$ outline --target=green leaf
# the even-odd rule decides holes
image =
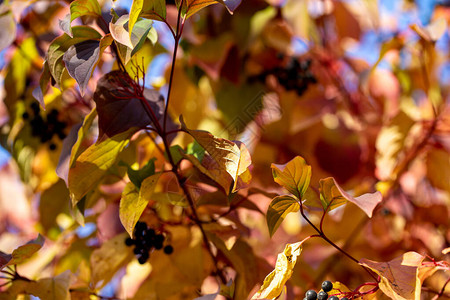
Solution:
[[[287,163],[282,165],[274,164],[271,165],[274,181],[287,189],[291,193],[301,200],[307,189],[309,185],[311,177],[311,166],[307,165],[305,160],[302,157],[298,156],[293,159]]]
[[[197,158],[200,162],[202,161],[205,154],[205,149],[196,141],[193,142],[187,145],[186,152],[186,154],[188,154],[192,155]]]
[[[248,185],[251,179],[249,168],[251,164],[251,156],[244,144],[239,142],[236,143],[225,139],[216,137],[207,131],[197,130],[191,130],[187,128],[182,117],[180,117],[180,120],[183,130],[187,132],[209,153],[213,167],[209,168],[209,175],[213,171],[216,173],[211,178],[220,184],[221,184],[227,194],[230,192],[230,188],[227,184],[227,177],[231,177],[234,183],[231,188],[231,192],[234,192]],[[189,157],[193,157],[193,155],[186,155]]]
[[[166,5],[165,0],[134,0],[131,7],[130,11],[129,24],[129,30],[133,31],[135,24],[139,18],[139,17],[143,17],[152,19],[160,21],[165,20],[166,16]]]
[[[340,187],[337,183],[334,178],[331,177],[323,179],[319,180],[319,185],[320,199],[322,203],[324,209],[330,211],[350,201],[356,205],[367,214],[369,218],[372,217],[373,210],[374,210],[378,203],[382,202],[382,196],[380,192],[376,192],[372,194],[368,193],[362,195],[358,197],[352,197]]]
[[[135,24],[131,32],[131,42],[133,46],[133,49],[131,53],[131,57],[135,55],[142,47],[148,38],[154,45],[157,41],[157,37],[156,30],[152,27],[153,21],[146,19],[139,19]]]
[[[68,180],[70,193],[72,201],[72,205],[76,205],[77,202],[91,190],[96,187],[106,174],[108,170],[116,161],[119,154],[125,147],[128,143],[129,139],[136,130],[135,128],[132,128],[127,131],[123,132],[105,140],[92,145],[87,149],[78,157],[69,171],[69,175]]]
[[[11,254],[12,258],[8,263],[7,265],[15,265],[23,263],[25,261],[35,254],[37,251],[41,249],[43,245],[45,240],[44,237],[39,234],[37,238],[28,242],[28,243],[17,248]]]
[[[172,146],[171,146],[169,151],[170,151],[172,158],[175,164],[177,165],[183,158],[184,151],[182,147],[178,145],[174,145]],[[165,154],[167,160],[167,154]]]
[[[74,0],[76,1],[71,2],[70,6],[71,20],[72,21],[79,17],[88,15],[95,16],[101,16],[101,8],[97,0]]]
[[[70,3],[70,13],[62,20],[60,20],[60,26],[66,34],[67,33],[70,37],[73,37],[71,24],[73,20],[78,19],[76,18],[84,16],[88,16],[101,17],[101,8],[97,0],[76,0]]]
[[[125,240],[127,237],[127,233],[123,233],[118,235],[102,244],[100,248],[93,251],[90,259],[92,271],[92,275],[91,280],[94,286],[100,288],[107,284],[118,270],[133,258],[133,254],[130,247],[126,247]]]
[[[303,241],[297,243],[291,244],[287,244],[283,252],[278,254],[275,268],[272,272],[268,274],[264,280],[263,284],[259,290],[251,299],[276,299],[281,293],[287,280],[291,277],[298,257],[302,251],[302,246]]]
[[[121,44],[126,46],[131,52],[126,54],[126,61],[129,55],[130,59],[136,52],[140,50],[144,43],[147,38],[151,38],[152,44],[156,43],[157,37],[156,31],[153,29],[152,25],[153,21],[148,19],[138,19],[135,23],[131,32],[129,29],[129,15],[123,15],[115,22],[110,24],[110,30],[111,34],[115,41]]]
[[[279,196],[274,198],[270,204],[266,215],[266,219],[270,235],[272,237],[288,213],[295,212],[299,211],[300,207],[298,200],[292,197],[287,195]]]
[[[50,72],[56,82],[59,87],[61,82],[61,77],[65,68],[63,61],[63,56],[68,49],[73,45],[89,40],[100,40],[103,36],[94,29],[88,26],[76,26],[72,28],[73,38],[66,34],[66,33],[57,38],[53,40],[49,47],[47,55],[47,60],[49,67]]]
[[[151,158],[144,167],[138,170],[135,170],[130,167],[128,167],[127,173],[130,180],[138,189],[140,189],[142,181],[146,179],[148,177],[155,174],[155,163],[156,158]]]

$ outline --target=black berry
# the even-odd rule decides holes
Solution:
[[[49,149],[52,151],[56,150],[57,147],[56,144],[52,143],[49,145]]]
[[[324,291],[320,291],[317,296],[317,299],[320,300],[324,300],[328,299],[328,294]]]
[[[316,300],[317,298],[317,292],[313,290],[308,290],[305,295],[306,299],[309,300]]]
[[[331,297],[327,299],[329,300],[338,300],[340,299],[336,296],[331,296]]]
[[[166,245],[168,246],[165,246],[163,250],[165,254],[169,254],[168,255],[172,254],[174,249],[173,248],[171,245]]]
[[[148,259],[149,258],[149,254],[147,253],[143,253],[138,259],[138,261],[140,264],[144,264]]]
[[[125,244],[128,246],[134,245],[135,243],[135,241],[133,239],[129,238],[128,237],[125,241]]]
[[[330,281],[324,281],[322,284],[322,290],[326,292],[328,292],[332,290],[333,286],[332,282]]]

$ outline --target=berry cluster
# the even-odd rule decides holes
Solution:
[[[284,66],[278,66],[272,69],[267,70],[251,79],[256,79],[260,81],[265,82],[267,76],[272,75],[276,77],[280,85],[282,85],[287,91],[295,90],[299,96],[303,94],[307,89],[309,85],[317,83],[317,80],[313,74],[310,70],[311,60],[307,59],[300,61],[296,58],[292,57],[288,61]],[[280,56],[280,60],[284,58],[283,56]]]
[[[313,290],[308,290],[305,294],[305,298],[302,300],[327,300],[325,299],[332,300],[339,300],[338,296],[334,296],[328,297],[328,292],[329,292],[333,289],[333,285],[331,281],[324,281],[322,284],[322,289],[318,294],[317,292]],[[343,300],[349,300],[346,296],[340,299]]]
[[[165,237],[162,233],[157,234],[153,228],[149,228],[145,222],[137,222],[134,232],[134,239],[128,238],[124,241],[127,246],[135,246],[133,251],[136,255],[140,264],[144,264],[148,260],[150,256],[150,252],[154,249],[159,250],[163,249],[165,254],[171,254],[174,250],[171,245],[167,245],[163,247]]]
[[[38,103],[34,102],[30,106],[29,110],[23,113],[22,118],[30,123],[32,136],[39,138],[42,143],[45,143],[51,141],[55,135],[62,141],[66,136],[64,129],[66,128],[66,124],[58,119],[59,110],[53,109],[47,114],[45,118],[40,114],[40,108]],[[49,145],[49,149],[52,151],[56,149],[56,144],[52,142]]]

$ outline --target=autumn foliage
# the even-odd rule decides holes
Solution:
[[[0,2],[0,61],[2,82],[0,112],[0,300],[19,299],[171,299],[303,299],[308,290],[319,292],[323,281],[330,280],[319,294],[336,299],[450,299],[450,122],[449,1],[227,0],[106,0],[42,1],[24,0]]]

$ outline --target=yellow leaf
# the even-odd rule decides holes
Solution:
[[[296,212],[300,210],[300,205],[296,199],[292,197],[287,195],[279,196],[274,198],[270,204],[266,216],[266,220],[271,238],[275,232],[278,228],[288,213],[292,212]]]
[[[122,233],[107,241],[98,249],[94,250],[90,259],[92,270],[92,282],[96,287],[101,281],[100,288],[110,281],[116,272],[124,265],[132,259],[133,255],[130,248],[126,246],[125,241],[127,233]]]
[[[311,168],[302,157],[298,156],[293,159],[287,163],[283,165],[273,164],[271,165],[274,181],[286,188],[289,192],[296,196],[300,201],[309,185],[311,176]]]
[[[135,185],[131,182],[127,183],[123,191],[121,200],[120,201],[119,216],[122,224],[131,237],[133,237],[133,233],[134,227],[141,216],[143,212],[147,206],[148,202],[152,196],[158,180],[161,174],[155,174],[147,178],[142,181],[140,190],[138,191]]]
[[[108,170],[115,163],[119,153],[123,150],[128,143],[130,137],[136,130],[132,128],[127,131],[116,135],[101,142],[92,145],[77,158],[73,166],[69,171],[68,181],[71,198],[74,206],[91,190],[100,182]]]
[[[183,130],[187,132],[208,152],[216,168],[205,168],[201,168],[198,163],[196,164],[193,162],[200,170],[217,182],[222,186],[227,194],[230,192],[230,186],[228,185],[229,177],[234,181],[231,192],[235,192],[239,189],[246,187],[249,183],[251,179],[249,168],[251,164],[251,156],[244,144],[240,142],[235,143],[226,139],[216,137],[207,131],[197,130],[191,130],[187,128],[182,117],[180,117],[180,120]],[[211,172],[204,172],[205,169],[207,169]],[[192,159],[191,162],[196,160]]]
[[[291,276],[298,257],[302,250],[301,243],[302,245],[303,241],[297,243],[291,244],[287,244],[284,251],[278,254],[275,269],[269,274],[266,277],[263,284],[259,290],[251,299],[274,299],[278,297],[281,293],[286,282]]]
[[[381,280],[379,284],[380,289],[388,296],[392,299],[397,300],[420,299],[421,287],[421,282],[418,275],[419,273],[419,267],[425,257],[415,252],[408,252],[388,262],[376,262],[365,259],[361,259],[359,263],[364,266],[368,267],[380,276]]]
[[[373,210],[374,210],[378,203],[382,201],[382,196],[380,192],[370,193],[364,194],[358,197],[352,197],[340,187],[337,183],[334,178],[330,177],[325,179],[321,179],[319,183],[320,185],[319,189],[320,193],[320,197],[323,207],[329,211],[342,205],[349,201],[356,205],[367,214],[369,218],[372,217]]]
[[[15,265],[23,263],[24,261],[28,259],[37,252],[37,251],[41,249],[43,245],[45,240],[44,237],[39,234],[37,238],[28,242],[27,244],[21,246],[14,250],[11,254],[12,258],[7,264],[8,265]]]
[[[14,280],[11,286],[4,292],[0,293],[0,300],[7,300],[16,299],[17,295],[24,294],[33,295],[42,299],[47,299],[51,300],[55,299],[62,300],[66,300],[70,299],[69,287],[70,283],[71,275],[70,271],[67,271],[57,276],[52,278],[45,278],[35,281]]]

